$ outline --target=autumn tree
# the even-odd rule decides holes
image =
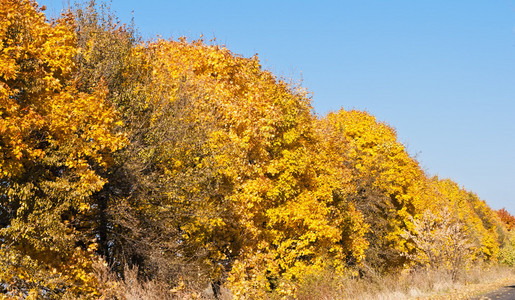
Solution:
[[[77,44],[80,49],[75,58],[77,82],[78,89],[83,92],[90,93],[96,89],[99,82],[103,82],[107,88],[109,92],[106,96],[106,101],[116,108],[125,126],[119,129],[131,140],[130,133],[130,119],[126,117],[127,108],[123,103],[133,100],[131,87],[140,75],[138,66],[132,59],[131,52],[136,42],[134,30],[132,26],[120,23],[105,3],[97,4],[94,0],[86,3],[75,3],[72,10],[76,26]],[[120,155],[120,151],[113,156],[112,164],[106,168],[99,168],[94,170],[105,178],[106,182],[100,191],[93,194],[92,198],[95,204],[90,212],[88,219],[92,239],[96,239],[98,246],[97,252],[109,263],[114,264],[109,246],[113,241],[112,228],[114,228],[108,212],[110,205],[110,201],[113,196],[122,194],[122,189],[129,188],[126,184],[120,182],[119,177],[123,175],[115,171],[120,169],[118,159]]]
[[[200,40],[138,40],[133,27],[120,24],[105,5],[93,2],[73,7],[73,11],[49,22],[34,1],[0,1],[0,256],[0,286],[9,297],[36,298],[99,298],[93,266],[95,261],[106,262],[116,278],[122,280],[124,265],[135,269],[139,279],[159,281],[171,292],[185,287],[201,291],[208,282],[226,285],[236,298],[265,298],[272,291],[283,297],[295,297],[297,287],[312,274],[328,268],[335,274],[355,274],[368,268],[385,271],[415,264],[446,265],[454,274],[467,261],[497,259],[500,245],[509,238],[504,225],[486,203],[448,179],[428,178],[398,140],[395,130],[366,112],[341,110],[320,118],[313,114],[309,94],[298,85],[282,80],[262,68],[257,56],[246,58],[233,53],[225,47]]]
[[[333,161],[338,161],[339,168],[349,170],[352,188],[344,195],[364,214],[366,223],[371,226],[366,236],[370,246],[367,250],[365,264],[369,267],[381,271],[401,266],[405,262],[405,258],[401,254],[405,251],[407,240],[401,237],[402,231],[411,226],[410,218],[418,211],[419,201],[420,182],[424,179],[423,173],[415,160],[409,156],[404,147],[397,139],[395,130],[386,124],[379,122],[368,113],[354,110],[348,111],[342,109],[338,112],[330,113],[319,121],[332,150]]]
[[[93,170],[108,166],[110,153],[122,147],[125,142],[123,135],[114,133],[113,129],[119,125],[114,109],[105,101],[107,90],[102,81],[97,82],[96,88],[87,93],[79,91],[77,84],[75,58],[78,51],[75,32],[75,24],[71,15],[66,14],[52,22],[47,21],[41,10],[34,1],[1,1],[0,6],[0,38],[2,42],[0,52],[0,214],[2,244],[0,251],[0,280],[9,295],[20,297],[51,297],[65,293],[78,296],[95,295],[95,281],[91,270],[92,252],[96,246],[82,230],[84,218],[90,211],[94,203],[91,196],[105,185],[105,179]]]
[[[511,267],[515,267],[515,233],[512,229],[508,235],[508,236],[505,240],[499,252],[499,262],[500,262]]]
[[[512,230],[515,226],[515,217],[508,212],[505,208],[503,208],[501,209],[496,211],[497,214],[501,220],[509,230]]]
[[[304,92],[279,80],[270,73],[261,69],[257,58],[248,59],[233,54],[224,47],[206,44],[202,41],[189,42],[184,39],[177,41],[157,41],[139,46],[132,54],[145,74],[132,88],[134,96],[122,106],[132,143],[122,153],[119,169],[130,179],[124,193],[115,196],[115,223],[121,231],[117,238],[121,249],[133,249],[127,258],[144,267],[149,276],[180,271],[181,259],[191,262],[192,271],[182,268],[185,280],[198,280],[195,276],[216,281],[228,278],[234,292],[241,297],[261,296],[272,289],[293,293],[294,285],[290,284],[308,273],[328,265],[343,270],[349,261],[360,262],[367,244],[363,237],[367,227],[352,203],[337,195],[337,190],[345,190],[346,178],[338,178],[341,174],[325,165],[327,158],[317,155],[319,142],[315,132],[309,99]]]
[[[462,221],[445,206],[436,214],[427,209],[419,219],[413,220],[414,230],[415,234],[406,230],[406,237],[414,242],[416,249],[415,253],[408,255],[410,259],[419,264],[432,270],[442,269],[449,272],[453,281],[455,281],[460,271],[470,262],[474,240],[470,238],[470,234]]]
[[[442,209],[447,209],[459,219],[469,233],[473,244],[472,260],[487,260],[496,261],[500,245],[504,237],[503,226],[498,220],[493,210],[482,200],[474,194],[465,190],[452,180],[446,179],[440,179],[435,176],[428,181],[423,197],[426,208],[436,213]]]

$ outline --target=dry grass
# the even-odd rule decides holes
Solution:
[[[412,299],[464,299],[515,282],[515,269],[501,266],[481,267],[477,266],[466,272],[462,272],[456,281],[451,280],[452,276],[448,272],[420,270],[395,274],[368,276],[370,277],[360,279],[335,276],[330,271],[308,279],[299,289],[298,299],[308,300],[351,299],[379,299],[383,300]]]
[[[206,284],[203,289],[193,288],[187,284],[179,284],[178,286],[172,287],[166,283],[155,280],[141,280],[138,276],[138,270],[134,268],[125,267],[123,278],[110,271],[106,264],[102,262],[98,262],[95,266],[95,271],[99,284],[99,290],[102,296],[101,299],[110,300],[165,300],[186,299],[215,299],[210,285]],[[232,298],[228,290],[222,287],[217,300],[228,300]]]
[[[326,271],[306,279],[298,288],[298,299],[303,300],[361,299],[393,300],[406,299],[466,299],[511,284],[515,284],[515,268],[497,266],[476,266],[466,272],[462,272],[456,281],[452,281],[449,272],[439,271],[415,270],[386,275],[372,274],[365,278],[356,278],[340,276],[331,271]],[[126,268],[124,278],[119,278],[109,272],[106,266],[99,264],[97,271],[101,291],[105,299],[149,300],[184,299],[216,299],[208,289],[201,291],[190,289],[186,286],[171,288],[165,284],[154,281],[142,281],[137,279],[137,270]],[[232,298],[229,292],[222,288],[222,294],[218,299],[227,300]],[[280,298],[272,294],[271,299]]]

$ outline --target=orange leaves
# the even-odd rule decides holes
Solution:
[[[512,230],[514,227],[515,229],[515,217],[508,212],[505,208],[503,208],[501,209],[496,211],[497,214],[501,220],[509,230]]]

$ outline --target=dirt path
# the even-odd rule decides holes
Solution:
[[[490,300],[488,299],[495,300],[515,300],[515,285],[510,285],[512,286],[506,286],[501,288],[497,290],[477,297],[471,298],[473,300]]]

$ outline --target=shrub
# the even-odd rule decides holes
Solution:
[[[427,210],[421,218],[413,221],[416,234],[407,233],[406,237],[412,240],[416,246],[416,253],[407,256],[415,262],[428,267],[430,270],[443,269],[449,271],[452,276],[453,281],[455,281],[459,271],[465,266],[472,256],[472,248],[473,246],[462,221],[448,209],[444,208],[437,214]]]
[[[511,231],[508,240],[502,248],[500,249],[499,254],[499,262],[503,264],[507,265],[511,267],[515,267],[515,231]]]

